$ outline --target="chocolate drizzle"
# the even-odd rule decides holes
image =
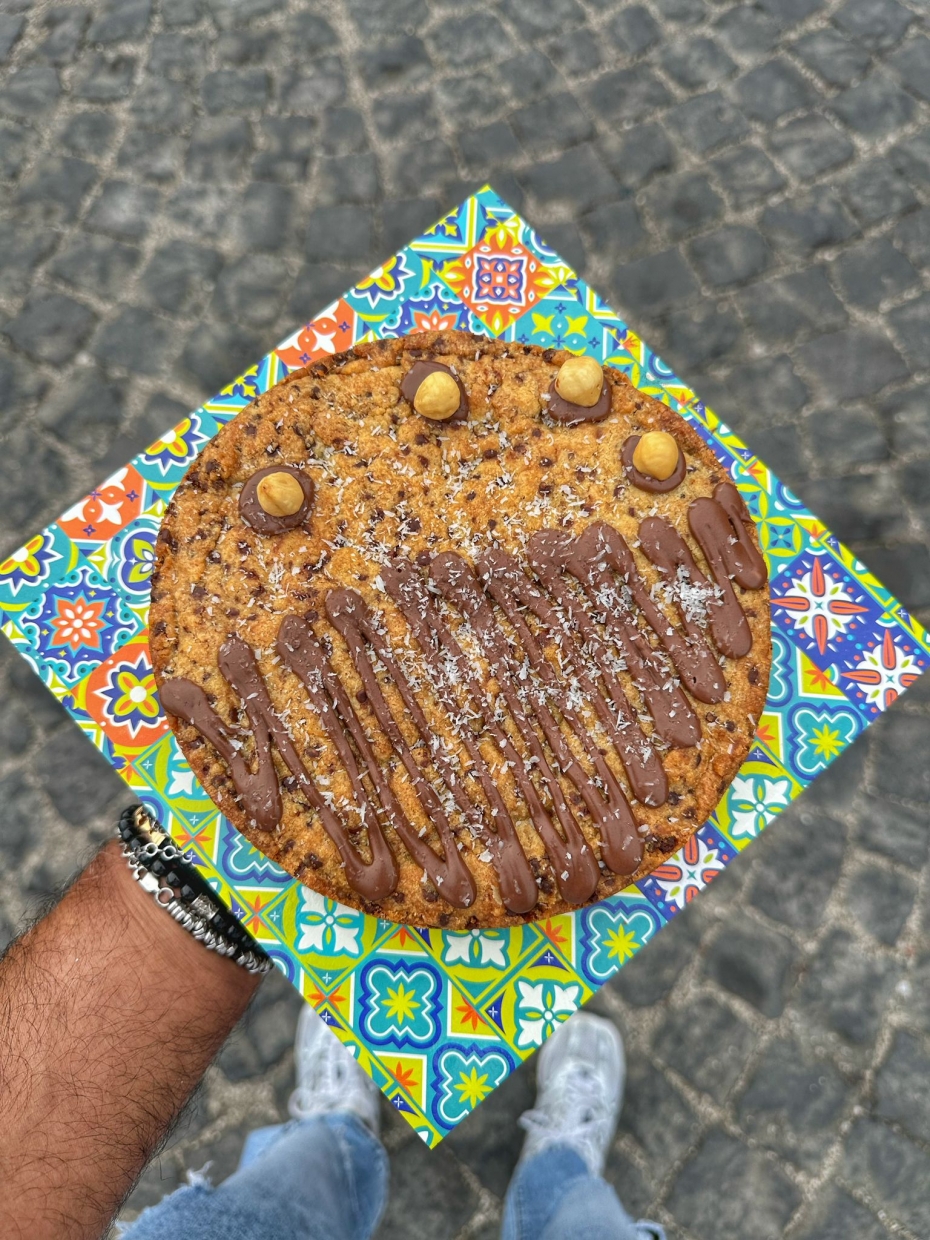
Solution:
[[[735,658],[748,654],[752,644],[751,632],[732,585],[733,579],[744,589],[757,589],[764,585],[767,576],[765,564],[751,537],[750,530],[752,519],[735,486],[727,481],[716,485],[712,499],[702,498],[696,500],[689,506],[688,515],[689,525],[712,571],[723,599],[709,609],[712,620],[716,619],[715,640],[723,653]]]
[[[546,409],[550,417],[557,422],[569,425],[600,421],[607,417],[611,409],[611,394],[609,385],[605,377],[597,402],[592,406],[583,406],[568,401],[560,395],[553,380],[549,388],[549,398]]]
[[[700,726],[696,715],[669,668],[664,667],[638,627],[631,603],[613,581],[609,566],[600,559],[600,548],[588,546],[582,551],[577,541],[561,536],[557,531],[542,531],[531,539],[528,547],[531,563],[543,582],[567,609],[591,648],[616,705],[623,692],[614,675],[609,653],[577,596],[569,590],[561,575],[568,572],[579,582],[607,632],[620,652],[623,670],[627,671],[636,690],[640,693],[651,716],[658,736],[668,744],[685,748],[696,743],[700,736]]]
[[[679,445],[678,458],[675,469],[667,479],[662,480],[641,472],[633,463],[633,456],[641,437],[640,435],[632,435],[626,439],[621,450],[621,459],[629,480],[639,489],[651,493],[667,493],[677,488],[684,480],[687,469],[685,457]]]
[[[467,393],[461,381],[451,368],[439,362],[424,360],[416,362],[402,379],[400,385],[401,396],[413,407],[416,393],[420,385],[429,374],[439,371],[451,376],[457,384],[461,397],[459,407],[451,416],[441,421],[440,425],[460,423],[467,419],[469,410]]]
[[[390,745],[422,810],[420,831],[410,820],[341,679],[308,622],[292,614],[281,621],[276,649],[283,663],[301,682],[347,774],[359,820],[367,835],[369,859],[365,860],[329,794],[324,795],[305,769],[290,733],[274,708],[251,648],[234,636],[220,647],[219,669],[242,702],[252,735],[252,762],[246,761],[239,729],[222,721],[202,689],[188,679],[169,679],[160,686],[164,709],[200,730],[228,767],[245,813],[261,832],[278,827],[282,806],[272,742],[305,802],[316,813],[338,852],[350,886],[369,902],[381,901],[397,886],[398,867],[384,832],[389,827],[438,895],[454,908],[469,909],[477,895],[468,855],[495,868],[504,905],[511,914],[528,916],[538,900],[537,880],[508,806],[521,801],[548,857],[562,898],[577,906],[594,896],[601,875],[586,829],[599,835],[601,866],[629,878],[643,862],[643,834],[630,801],[656,807],[673,800],[660,754],[666,746],[689,747],[699,742],[702,727],[690,698],[710,705],[726,697],[726,683],[718,657],[740,658],[751,649],[751,632],[733,585],[758,590],[766,581],[765,565],[751,535],[751,518],[734,486],[726,481],[688,507],[689,526],[713,578],[700,569],[685,538],[663,517],[647,517],[639,526],[639,544],[660,580],[650,591],[623,536],[606,522],[594,522],[578,537],[553,529],[537,532],[527,542],[528,571],[513,555],[492,544],[473,567],[455,551],[429,559],[427,575],[405,559],[382,566],[378,582],[407,622],[412,639],[401,658],[392,647],[381,616],[353,589],[334,588],[325,598],[326,617],[344,641],[378,731]],[[450,747],[426,715],[421,678],[447,717],[459,746]],[[590,710],[627,775],[629,794],[591,731]],[[385,677],[397,694],[383,691]]]
[[[495,586],[499,593],[501,577],[519,604],[532,612],[540,622],[547,637],[554,642],[587,699],[593,706],[626,771],[634,796],[645,804],[656,807],[667,799],[667,778],[659,756],[642,731],[636,716],[616,678],[606,665],[598,666],[593,651],[599,640],[593,629],[583,634],[586,639],[584,646],[577,640],[564,608],[558,609],[523,571],[515,559],[495,547],[479,563],[478,572],[493,594]],[[548,571],[544,547],[539,543],[540,578],[552,588],[558,585]],[[594,682],[600,671],[604,673],[604,681],[613,709]],[[596,661],[592,670],[586,649]]]
[[[380,901],[396,887],[397,868],[377,821],[366,823],[371,860],[366,863],[349,840],[347,832],[317,788],[302,763],[287,728],[275,711],[251,648],[238,637],[230,637],[220,647],[219,668],[244,705],[252,732],[257,769],[253,772],[247,764],[230,729],[215,712],[202,689],[186,679],[169,680],[161,686],[161,700],[166,710],[196,727],[226,761],[245,810],[259,830],[269,832],[279,827],[281,812],[280,792],[271,749],[271,739],[307,802],[315,810],[338,851],[351,886],[367,900]]]
[[[283,660],[301,679],[350,777],[364,825],[377,818],[377,810],[366,789],[349,741],[353,741],[389,820],[412,858],[453,907],[468,907],[475,900],[475,883],[457,850],[442,809],[431,787],[426,784],[388,711],[377,682],[362,648],[358,629],[351,619],[341,626],[371,701],[377,695],[376,714],[402,758],[427,811],[441,815],[438,825],[445,856],[440,858],[410,824],[380,767],[343,686],[329,664],[310,627],[296,616],[287,616],[282,623],[276,647]],[[345,596],[350,608],[355,600],[365,608],[360,596],[349,591],[333,591],[327,598],[328,606],[335,595]],[[334,611],[339,605],[335,599],[332,604]]]
[[[278,534],[296,528],[305,522],[312,508],[315,492],[314,484],[311,478],[300,470],[287,465],[280,464],[264,468],[253,473],[243,486],[238,501],[239,512],[244,521],[261,534]],[[279,516],[269,513],[262,507],[257,494],[258,483],[265,477],[277,473],[287,473],[296,479],[303,490],[304,501],[295,513],[285,516]]]

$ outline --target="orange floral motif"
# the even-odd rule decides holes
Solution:
[[[887,629],[880,648],[867,651],[855,669],[842,672],[843,677],[857,684],[870,704],[881,703],[883,709],[887,709],[896,701],[901,691],[911,686],[920,676],[922,669],[914,657],[896,646],[891,630]]]
[[[555,284],[555,278],[536,255],[532,254],[507,228],[486,236],[469,251],[442,271],[443,278],[495,334],[504,331],[508,325],[538,303]]]
[[[347,349],[354,343],[356,318],[354,310],[341,298],[315,319],[307,324],[275,350],[281,361],[290,369],[300,368],[324,357]]]
[[[409,1092],[413,1092],[417,1086],[416,1075],[413,1069],[404,1069],[399,1061],[393,1069],[389,1070],[400,1085]]]
[[[58,524],[70,538],[77,542],[106,542],[139,515],[142,509],[144,488],[141,477],[132,466],[126,466],[62,515]]]
[[[67,645],[74,651],[82,647],[99,647],[98,634],[107,625],[102,615],[108,600],[104,599],[97,602],[91,602],[80,597],[74,600],[58,599],[57,615],[50,620],[55,632],[50,645],[56,647]]]
[[[448,314],[442,314],[438,309],[433,309],[430,313],[414,312],[413,316],[417,331],[443,331],[455,329],[458,316],[456,312]]]
[[[245,927],[253,934],[259,934],[263,929],[263,924],[260,916],[263,909],[270,901],[259,892],[251,901],[240,895],[243,904],[251,910],[249,914],[244,920]]]
[[[554,925],[551,919],[547,918],[545,924],[542,928],[543,932],[552,943],[557,946],[562,946],[566,944],[567,939],[562,926]]]
[[[477,1032],[479,1025],[484,1026],[485,1022],[481,1016],[473,1006],[466,1001],[464,1001],[456,1006],[456,1011],[460,1017],[463,1025],[470,1024],[474,1032]]]
[[[811,664],[804,669],[805,679],[810,690],[816,692],[828,692],[835,687],[832,681],[827,673],[814,665]]]

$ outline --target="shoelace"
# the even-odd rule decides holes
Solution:
[[[603,1084],[595,1074],[586,1069],[571,1069],[562,1072],[546,1087],[542,1100],[545,1105],[525,1112],[518,1122],[528,1133],[536,1152],[552,1144],[567,1144],[578,1150],[594,1174],[599,1173],[605,1143],[609,1137],[612,1124],[611,1108],[603,1093]]]

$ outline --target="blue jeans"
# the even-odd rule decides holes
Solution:
[[[216,1189],[203,1182],[181,1188],[147,1210],[123,1233],[126,1240],[289,1240],[369,1240],[387,1202],[388,1158],[381,1144],[354,1115],[338,1113],[254,1131],[247,1140],[238,1170]],[[632,1222],[610,1186],[591,1174],[578,1154],[568,1147],[552,1147],[518,1168],[507,1194],[501,1240],[665,1240],[663,1230],[656,1224]]]

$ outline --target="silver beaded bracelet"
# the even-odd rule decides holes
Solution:
[[[133,875],[139,883],[172,918],[208,949],[228,958],[251,973],[263,975],[271,969],[272,961],[230,911],[223,906],[200,875],[185,859],[175,844],[143,806],[137,805],[123,810],[116,832],[122,842],[122,852]]]

